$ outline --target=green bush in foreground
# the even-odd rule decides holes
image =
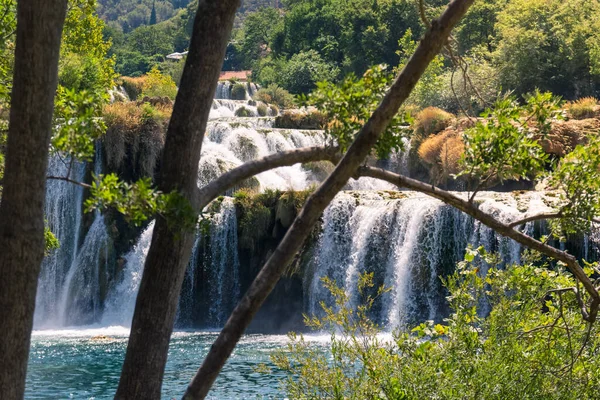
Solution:
[[[529,265],[513,266],[506,269],[490,268],[485,277],[481,276],[478,266],[484,261],[493,266],[497,259],[481,249],[468,251],[464,262],[459,263],[456,273],[444,282],[450,293],[448,299],[453,312],[444,324],[423,323],[409,333],[396,331],[390,339],[378,335],[378,327],[366,317],[375,297],[368,295],[362,306],[355,310],[347,308],[347,295],[330,281],[324,281],[336,300],[334,308],[323,306],[326,316],[322,319],[307,319],[308,325],[318,329],[330,328],[332,333],[329,351],[325,352],[293,334],[288,349],[273,355],[274,364],[290,374],[283,384],[290,398],[321,399],[597,399],[600,385],[600,334],[597,324],[590,324],[582,320],[574,289],[575,281],[563,271]],[[359,288],[361,293],[372,292],[372,274],[361,277]],[[492,310],[483,318],[483,309]],[[384,291],[379,289],[375,296],[382,295]]]

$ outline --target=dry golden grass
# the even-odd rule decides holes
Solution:
[[[136,167],[140,176],[152,176],[161,151],[164,144],[164,138],[167,124],[172,112],[172,106],[161,104],[154,106],[148,103],[138,104],[134,102],[108,104],[104,109],[104,116],[107,126],[107,131],[103,139],[107,162],[110,169],[117,170],[122,167],[127,156],[131,156],[131,161]]]
[[[427,107],[418,113],[415,118],[414,126],[415,134],[423,137],[440,132],[450,126],[455,116],[441,109],[434,107]]]
[[[424,140],[421,144],[418,149],[418,154],[421,160],[431,165],[437,164],[439,160],[440,153],[445,142],[451,137],[456,135],[456,131],[452,129],[448,129],[443,131],[436,135],[431,135]]]
[[[593,97],[586,97],[580,99],[573,102],[568,102],[566,105],[566,109],[570,117],[574,119],[580,119],[593,118],[597,114],[598,110],[598,100]]]
[[[120,77],[121,84],[125,90],[131,101],[132,100],[136,100],[141,94],[144,88],[146,80],[146,75],[141,77]]]
[[[464,151],[464,144],[462,138],[458,135],[451,135],[443,144],[439,156],[443,173],[446,176],[460,172],[460,160]]]
[[[540,139],[540,143],[546,153],[552,154],[561,157],[574,149],[577,145],[586,143],[589,135],[597,135],[600,130],[600,121],[597,119],[584,119],[581,120],[557,121],[553,122],[550,133],[545,137]]]

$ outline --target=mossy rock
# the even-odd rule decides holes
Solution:
[[[304,111],[306,112],[295,110],[288,110],[277,116],[275,120],[275,128],[296,129],[310,129],[308,130],[322,129],[326,124],[326,118],[324,114],[316,110]]]
[[[238,117],[251,117],[253,116],[251,111],[247,108],[243,106],[242,106],[235,111],[235,116]]]
[[[246,98],[246,88],[244,84],[242,83],[238,83],[234,84],[231,90],[231,99],[234,100],[245,100]]]

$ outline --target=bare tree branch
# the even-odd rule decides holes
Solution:
[[[333,172],[309,198],[285,236],[264,266],[242,299],[232,313],[184,395],[184,399],[204,399],[225,363],[252,319],[312,230],[318,218],[363,162],[402,104],[407,98],[430,63],[439,52],[446,41],[452,29],[465,14],[473,0],[453,0],[439,19],[432,21],[431,25],[415,52],[397,78],[381,103],[357,135],[354,141]]]
[[[67,182],[88,189],[92,187],[92,186],[86,183],[73,180],[67,177],[57,176],[47,176],[46,179],[49,180],[57,180]]]
[[[507,227],[514,228],[521,225],[526,223],[540,220],[555,219],[563,217],[562,212],[558,211],[559,212],[551,212],[538,214],[530,216],[511,222]]]
[[[202,188],[198,190],[197,199],[195,203],[195,209],[201,210],[219,195],[247,179],[258,174],[275,168],[294,165],[294,164],[326,160],[335,163],[340,159],[339,149],[335,147],[322,147],[310,147],[281,152],[273,154],[254,160],[245,163],[225,173]]]
[[[466,201],[451,193],[425,183],[378,168],[368,167],[360,167],[357,176],[366,176],[381,179],[402,187],[417,191],[438,199],[464,212],[504,236],[508,237],[525,246],[537,251],[565,264],[579,282],[580,281],[592,299],[588,310],[578,291],[577,292],[583,318],[587,321],[592,322],[596,320],[600,303],[600,295],[590,278],[586,274],[575,257],[565,252],[543,243],[501,222],[490,215],[482,211],[473,203]]]

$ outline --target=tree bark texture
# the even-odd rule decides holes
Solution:
[[[355,140],[332,173],[309,198],[275,251],[267,261],[242,299],[232,313],[184,395],[184,399],[204,399],[221,370],[250,322],[308,236],[319,217],[335,196],[356,172],[358,167],[362,164],[382,133],[412,90],[431,61],[446,42],[452,29],[465,14],[473,0],[454,0],[439,19],[432,21],[431,25],[415,52],[397,78],[379,106],[357,135]]]
[[[158,188],[166,193],[176,190],[193,204],[197,191],[197,175],[202,142],[227,45],[233,24],[235,14],[241,0],[200,0],[194,23],[190,47],[167,133]],[[163,375],[181,287],[193,244],[195,233],[169,223],[161,217],[156,220],[151,246],[145,262],[144,271],[136,303],[126,355],[115,399],[160,399]]]
[[[2,198],[0,208],[0,323],[3,332],[0,341],[0,398],[4,400],[23,399],[25,382],[39,271],[44,254],[44,205],[49,144],[52,130],[53,103],[56,90],[58,63],[62,30],[66,13],[67,0],[19,0],[17,7],[17,30],[14,73]]]

